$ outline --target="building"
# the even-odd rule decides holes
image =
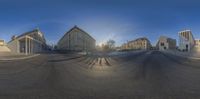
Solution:
[[[90,51],[95,50],[96,40],[86,32],[78,27],[76,26],[75,26],[72,28],[67,32],[65,34],[59,41],[57,45],[57,49],[61,51],[65,51],[63,52],[68,51]]]
[[[196,40],[195,39],[195,43],[194,50],[200,52],[200,39]]]
[[[4,40],[0,40],[0,46],[4,46],[5,45]]]
[[[143,37],[144,38],[140,38],[130,41],[128,41],[128,43],[122,45],[123,50],[124,49],[131,50],[147,50],[151,48],[151,44],[149,40],[147,38]]]
[[[195,45],[196,47],[200,47],[200,39],[196,40],[195,41]]]
[[[121,49],[122,50],[127,50],[128,49],[128,45],[129,44],[126,43],[122,44]]]
[[[29,54],[41,52],[45,50],[46,48],[46,41],[42,32],[38,29],[34,29],[34,30],[21,34],[23,35],[17,36],[13,36],[11,41],[8,44],[9,49],[10,47],[11,52],[16,53],[20,53]]]
[[[176,39],[174,39],[164,36],[160,36],[160,37],[156,45],[157,49],[162,50],[160,51],[167,50],[171,50],[176,49]]]
[[[4,40],[0,40],[0,53],[10,52],[10,50],[7,46]]]
[[[186,30],[182,31],[178,33],[179,35],[179,48],[178,46],[179,50],[184,51],[189,51],[193,48],[195,43],[193,35],[191,31],[192,30]]]

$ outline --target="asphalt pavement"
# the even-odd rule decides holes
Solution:
[[[39,56],[28,59],[21,60],[5,61],[0,61],[0,99],[200,99],[200,61],[198,60],[188,59],[157,51],[143,51],[141,52],[133,53],[129,53],[111,56],[103,55],[87,55],[65,54],[49,53],[51,54],[42,54]]]

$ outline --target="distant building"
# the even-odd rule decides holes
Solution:
[[[61,51],[90,51],[95,50],[96,40],[86,32],[78,27],[76,26],[75,26],[66,33],[65,34],[59,41],[57,45],[57,49]]]
[[[199,52],[200,50],[200,39],[196,40],[195,39],[195,43],[194,50]]]
[[[128,49],[128,45],[129,44],[126,43],[122,44],[121,49],[121,50],[125,50]]]
[[[157,45],[156,45],[158,49],[162,51],[165,50],[176,49],[176,39],[174,39],[164,36],[160,36],[159,41],[158,39]]]
[[[200,47],[200,39],[196,40],[195,41],[195,45],[196,47]]]
[[[0,40],[0,46],[4,46],[5,45],[4,40]]]
[[[143,37],[144,38],[139,38],[128,42],[128,43],[122,45],[123,50],[124,49],[131,50],[146,50],[151,48],[151,44],[149,40],[147,38]]]
[[[0,40],[0,53],[9,52],[10,52],[10,50],[6,45],[5,41],[4,40]]]
[[[35,30],[31,31],[21,34],[23,35],[17,36],[13,36],[11,41],[8,44],[8,46],[12,52],[16,53],[20,53],[29,54],[41,52],[45,50],[46,48],[46,41],[42,32],[38,29],[33,29]]]
[[[189,51],[194,47],[195,41],[194,43],[194,38],[192,33],[191,30],[186,30],[182,31],[178,33],[179,35],[179,48],[178,46],[179,50],[184,51]]]

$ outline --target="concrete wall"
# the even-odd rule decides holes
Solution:
[[[72,30],[66,34],[64,36],[58,43],[58,45],[57,45],[59,50],[67,50],[80,51],[89,50],[87,51],[94,50],[95,48],[95,40],[92,38],[86,33],[75,28],[75,29]]]
[[[6,45],[4,46],[0,46],[0,53],[3,52],[11,52],[11,51]]]
[[[12,53],[19,53],[19,44],[18,40],[13,40],[13,41],[8,43],[7,45],[9,49],[10,49]]]
[[[176,49],[176,40],[174,39],[163,36],[162,35],[159,39],[157,46],[159,50],[164,51],[162,50],[167,50]]]

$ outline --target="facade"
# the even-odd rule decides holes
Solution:
[[[129,44],[126,43],[122,44],[121,49],[121,50],[125,50],[128,49],[128,45]]]
[[[30,54],[41,52],[45,50],[46,48],[46,41],[42,32],[38,29],[33,29],[35,30],[31,31],[21,34],[23,35],[17,36],[13,36],[11,41],[8,44],[9,49],[10,47],[11,52],[15,53],[19,53]]]
[[[195,43],[194,50],[200,52],[200,39],[196,40],[195,39]]]
[[[0,40],[0,46],[4,46],[5,45],[4,40]]]
[[[184,51],[189,51],[194,47],[195,43],[193,35],[191,31],[192,30],[186,30],[179,32],[179,50]]]
[[[61,51],[90,51],[95,50],[96,40],[86,32],[78,27],[76,26],[75,26],[67,32],[59,41],[57,45],[57,49]]]
[[[9,52],[10,52],[10,50],[7,46],[4,40],[0,40],[0,53]]]
[[[195,45],[196,47],[200,47],[200,39],[196,40],[195,41]]]
[[[122,45],[123,50],[124,49],[131,50],[140,50],[138,49],[143,50],[147,50],[151,48],[151,44],[149,40],[147,38],[143,37],[144,38],[139,38],[135,40],[130,41],[127,43]]]
[[[158,41],[156,46],[159,50],[163,51],[164,50],[171,50],[176,49],[176,39],[173,39],[165,36],[161,36]]]

